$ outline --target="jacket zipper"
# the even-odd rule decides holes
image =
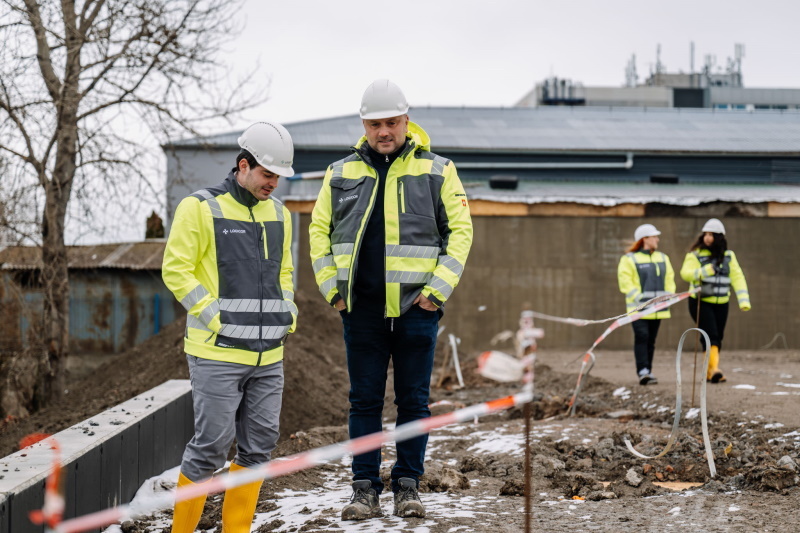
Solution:
[[[259,278],[259,329],[258,358],[255,366],[260,366],[263,351],[261,350],[263,338],[263,286],[261,282],[262,276],[262,262],[260,257],[258,261],[259,267]],[[259,241],[263,238],[264,242],[264,251],[267,245],[265,235],[265,231],[262,224],[262,231],[256,237],[256,251],[260,250],[261,246]],[[251,206],[248,206],[250,217],[253,223],[259,226],[255,219]]]
[[[269,254],[266,236],[266,232],[265,223],[260,223],[261,229],[263,244],[264,257],[269,260]]]
[[[363,231],[361,236],[357,237],[358,241],[354,247],[354,254],[351,261],[350,278],[348,286],[348,297],[346,303],[348,312],[351,312],[352,298],[352,288],[357,272],[357,268],[356,259],[360,251],[361,239],[363,236]],[[362,157],[359,148],[353,146],[352,149],[366,165],[370,167],[375,173],[376,183],[370,201],[371,202],[363,220],[368,221],[374,208],[374,201],[377,194],[377,181],[380,177],[378,171]],[[413,141],[409,140],[405,151],[397,157],[404,158],[408,153],[414,149],[415,145]],[[384,250],[384,289],[385,291],[386,256]],[[388,316],[387,307],[385,304],[384,309],[384,320]],[[385,161],[389,162],[388,154],[385,154]],[[388,181],[388,174],[390,169],[387,169],[387,183]],[[385,224],[384,226],[384,244],[385,242]],[[365,224],[362,230],[367,229]]]
[[[399,182],[399,196],[401,213],[405,213],[406,211],[405,201],[404,194],[404,186],[403,182]]]
[[[361,234],[357,236],[357,241],[354,246],[353,255],[351,259],[350,276],[348,283],[348,291],[346,305],[347,312],[352,312],[352,299],[353,283],[356,277],[357,271],[357,258],[360,251],[360,246],[362,241],[363,235],[374,207],[377,194],[379,174],[376,169],[361,157],[361,160],[375,172],[375,185],[373,189],[368,210],[366,212],[362,222],[366,221],[362,227]],[[385,270],[385,252],[384,254],[384,272]]]

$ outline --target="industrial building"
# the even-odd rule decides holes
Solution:
[[[725,68],[716,67],[716,57],[706,54],[703,67],[696,71],[694,64],[694,46],[692,42],[689,72],[669,72],[661,62],[659,45],[655,64],[647,78],[640,84],[636,69],[636,55],[632,56],[627,65],[625,83],[620,86],[593,86],[567,79],[551,77],[539,83],[516,103],[517,107],[566,106],[676,108],[709,108],[721,110],[775,110],[800,109],[800,89],[786,88],[750,88],[744,86],[742,68],[744,45],[736,44],[734,57],[727,59]]]
[[[134,243],[76,246],[67,246],[70,292],[70,312],[69,319],[70,353],[82,355],[118,353],[124,351],[148,338],[183,314],[183,309],[161,281],[161,265],[165,243],[163,239]],[[33,337],[39,334],[43,297],[39,276],[41,265],[41,251],[39,247],[21,246],[10,246],[0,250],[0,351],[15,351],[30,345]]]

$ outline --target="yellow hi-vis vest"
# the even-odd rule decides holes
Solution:
[[[430,152],[430,140],[426,132],[413,122],[409,122],[406,149],[392,164],[387,173],[383,205],[385,218],[385,280],[387,317],[398,317],[408,310],[420,292],[440,308],[445,303],[460,280],[472,242],[472,226],[466,194],[452,162]],[[313,270],[322,295],[330,304],[343,297],[349,311],[358,305],[352,295],[361,242],[375,202],[378,172],[361,157],[368,145],[364,135],[353,148],[353,155],[332,164],[327,171],[313,211],[309,232]]]
[[[618,278],[619,290],[625,295],[626,307],[628,314],[641,303],[661,295],[674,293],[676,289],[674,278],[674,271],[667,255],[657,251],[651,254],[640,250],[641,251],[627,253],[621,257],[618,268]],[[643,319],[665,319],[670,318],[670,311],[669,308],[643,317]]]
[[[285,337],[295,329],[297,312],[294,300],[291,247],[292,236],[291,217],[287,208],[277,199],[259,201],[237,183],[232,171],[219,186],[201,190],[185,198],[177,207],[164,255],[162,274],[164,282],[188,312],[185,340],[185,353],[203,358],[255,366],[264,366],[282,360]]]
[[[691,284],[693,288],[699,285],[701,289],[700,295],[701,301],[716,304],[723,304],[729,302],[731,285],[736,293],[740,308],[749,310],[751,306],[747,284],[742,270],[733,251],[727,249],[721,265],[716,268],[712,262],[711,253],[708,249],[703,248],[686,254],[680,273],[682,278]]]

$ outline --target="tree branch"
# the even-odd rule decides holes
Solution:
[[[27,15],[29,19],[31,28],[34,32],[36,38],[37,48],[37,59],[44,81],[53,101],[58,101],[62,85],[53,68],[50,51],[45,32],[45,28],[41,16],[38,3],[34,0],[24,0],[27,10]]]
[[[196,0],[191,5],[182,18],[179,25],[172,30],[156,52],[154,53],[148,66],[141,74],[131,87],[123,90],[123,92],[116,100],[102,104],[80,115],[79,114],[79,121],[102,110],[125,102],[127,97],[135,92],[148,78],[158,64],[162,54],[167,50],[168,46],[180,35],[180,31],[185,27],[190,16],[198,4]]]

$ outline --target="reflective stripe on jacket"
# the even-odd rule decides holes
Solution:
[[[396,317],[408,310],[420,292],[440,308],[451,295],[461,277],[472,242],[472,226],[466,194],[451,161],[430,152],[429,136],[416,123],[410,122],[406,149],[392,164],[387,173],[384,198],[386,317]],[[329,166],[313,211],[309,232],[313,270],[321,292],[329,303],[333,303],[339,294],[344,299],[348,310],[353,310],[352,292],[361,241],[375,202],[377,171],[363,160],[362,151],[368,146],[364,135],[352,149],[354,154]]]
[[[198,191],[181,201],[177,208],[164,255],[162,274],[165,284],[188,311],[185,344],[186,353],[203,358],[255,366],[271,364],[283,359],[283,345],[286,335],[295,329],[297,313],[293,292],[291,245],[292,235],[291,218],[288,209],[277,199],[259,201],[237,183],[232,171],[223,183],[218,186]]]
[[[733,251],[727,250],[722,264],[716,269],[712,262],[711,253],[708,249],[700,249],[686,254],[680,273],[682,278],[691,284],[693,288],[699,285],[701,289],[701,300],[708,303],[721,304],[729,302],[731,285],[736,293],[740,308],[751,308],[748,287],[742,270]]]
[[[656,251],[651,254],[642,250],[628,253],[621,257],[618,268],[618,281],[620,290],[625,296],[627,313],[633,311],[640,303],[665,294],[675,293],[676,287],[674,276],[674,272],[667,254]],[[643,319],[663,319],[670,318],[670,309],[666,309],[643,317]]]

